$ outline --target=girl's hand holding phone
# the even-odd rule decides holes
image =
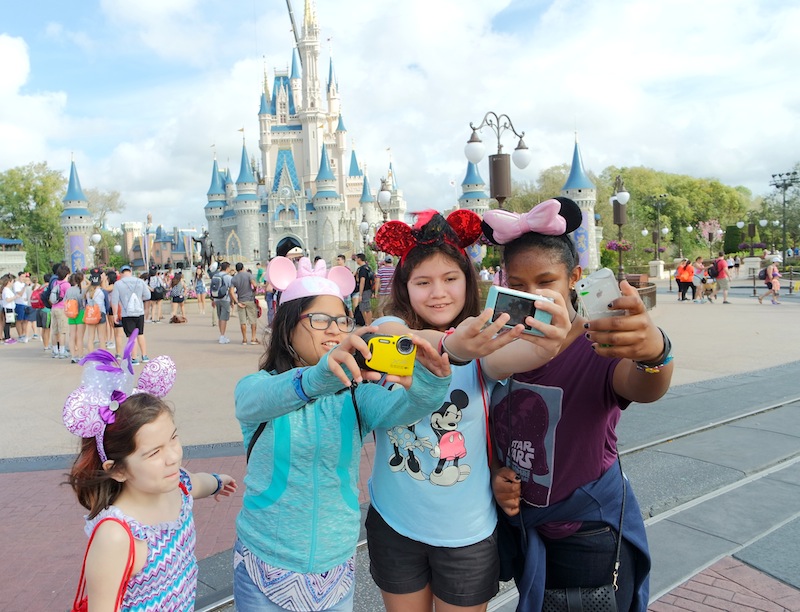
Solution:
[[[542,335],[523,334],[520,338],[534,345],[539,356],[546,358],[552,358],[558,353],[571,328],[571,323],[565,301],[561,293],[546,289],[540,289],[537,293],[552,300],[537,300],[537,309],[548,312],[552,317],[549,325],[531,316],[526,317],[525,324],[539,331]]]
[[[593,343],[594,349],[600,356],[632,359],[638,361],[646,361],[654,359],[661,355],[664,349],[664,341],[660,331],[650,318],[637,290],[626,281],[621,281],[620,286],[622,297],[616,299],[609,305],[610,309],[628,311],[624,316],[611,316],[590,321],[585,324],[587,338]]]

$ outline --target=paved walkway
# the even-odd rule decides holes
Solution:
[[[61,410],[65,396],[79,383],[81,369],[65,360],[52,360],[37,343],[0,346],[0,362],[6,383],[0,410],[5,427],[0,430],[0,540],[5,554],[0,559],[0,610],[66,610],[74,593],[86,540],[82,532],[82,511],[68,487],[60,485],[78,442],[61,425]],[[241,481],[244,470],[239,428],[233,416],[231,393],[240,376],[255,370],[263,347],[237,344],[241,341],[237,324],[228,329],[232,344],[219,345],[208,315],[195,315],[195,304],[189,304],[189,324],[146,326],[150,357],[166,352],[178,363],[178,379],[169,399],[174,403],[189,470],[228,472]],[[796,325],[800,296],[785,296],[783,306],[758,305],[750,288],[735,282],[730,305],[681,303],[665,283],[660,283],[657,307],[651,316],[670,333],[677,358],[673,385],[698,383],[800,360],[800,326]],[[653,610],[747,610],[800,609],[800,592],[730,557],[724,558],[651,605]],[[200,500],[195,507],[202,583],[215,587],[214,563],[229,563],[227,555],[234,538],[234,520],[241,503],[241,492],[228,501]],[[371,456],[366,446],[362,463],[362,502]]]

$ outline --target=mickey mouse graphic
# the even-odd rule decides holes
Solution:
[[[442,486],[451,486],[458,482],[466,479],[471,470],[470,466],[465,464],[459,466],[459,459],[464,458],[467,453],[463,435],[457,429],[462,417],[462,411],[469,403],[468,396],[463,390],[455,389],[450,393],[450,401],[444,403],[442,407],[431,415],[431,426],[438,439],[438,443],[431,451],[431,456],[439,458],[438,464],[429,477],[430,483]],[[448,461],[452,461],[452,465],[445,467]]]
[[[432,449],[433,445],[427,437],[419,438],[416,433],[415,427],[421,419],[419,419],[411,424],[394,426],[387,430],[387,434],[393,446],[393,453],[389,460],[389,467],[392,472],[398,472],[405,471],[411,478],[421,481],[426,479],[419,460],[414,451],[421,451],[425,448]],[[403,388],[398,384],[393,384],[388,387],[392,392]]]

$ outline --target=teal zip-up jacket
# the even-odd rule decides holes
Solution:
[[[354,554],[360,527],[360,512],[357,487],[362,440],[373,429],[413,422],[440,408],[445,400],[451,377],[438,378],[417,361],[410,389],[389,390],[377,384],[359,384],[355,393],[362,425],[359,433],[351,394],[331,372],[326,354],[317,365],[305,369],[302,379],[303,392],[313,401],[306,403],[296,393],[293,382],[296,369],[274,375],[262,370],[241,379],[235,389],[236,415],[241,424],[245,449],[260,423],[268,422],[253,448],[244,480],[245,488],[242,508],[237,518],[237,535],[247,548],[263,561],[276,567],[300,573],[321,573],[343,563]]]

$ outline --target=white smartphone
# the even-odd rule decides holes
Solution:
[[[511,317],[504,327],[511,328],[518,324],[522,324],[526,327],[522,332],[533,335],[542,336],[541,332],[525,324],[526,317],[531,316],[535,319],[547,324],[551,323],[552,315],[548,312],[536,309],[536,302],[540,300],[554,301],[552,299],[540,295],[527,293],[495,285],[491,285],[487,300],[486,307],[494,310],[492,321],[496,320],[498,316],[507,312]]]
[[[617,281],[613,272],[607,268],[601,268],[588,276],[578,281],[575,286],[578,297],[588,319],[592,320],[612,316],[622,316],[627,312],[624,310],[612,310],[607,307],[611,302],[622,295]]]

